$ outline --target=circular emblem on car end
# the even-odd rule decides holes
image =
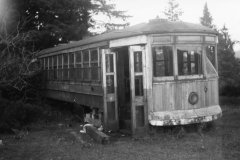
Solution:
[[[190,104],[194,105],[198,102],[199,98],[197,93],[195,92],[191,92],[189,96],[188,100]]]

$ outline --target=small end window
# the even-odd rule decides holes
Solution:
[[[171,46],[155,46],[157,47],[152,47],[153,59],[153,71],[154,77],[160,77],[169,76],[173,76],[173,51]]]
[[[178,65],[178,73],[180,76],[183,75],[197,75],[202,74],[202,52],[200,47],[193,48],[183,47],[182,47],[177,49]]]
[[[215,68],[216,68],[216,64],[215,57],[216,59],[215,54],[215,46],[209,45],[210,46],[206,46],[206,53],[207,57],[210,61],[214,67]]]

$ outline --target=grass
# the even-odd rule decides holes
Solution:
[[[0,135],[0,137],[3,141],[4,145],[0,147],[0,160],[23,160],[76,160],[107,160],[121,160],[125,159],[132,160],[167,160],[183,160],[190,159],[199,160],[203,159],[222,160],[228,159],[232,160],[239,159],[240,155],[240,110],[239,99],[222,97],[221,100],[221,106],[223,110],[223,117],[220,119],[214,122],[214,126],[200,134],[196,131],[195,126],[186,127],[186,131],[180,139],[178,136],[177,127],[171,128],[161,128],[155,133],[140,139],[135,139],[128,136],[123,136],[114,134],[111,143],[107,145],[102,145],[94,143],[87,135],[83,135],[83,139],[92,145],[88,146],[85,146],[78,142],[74,136],[69,133],[73,130],[79,133],[80,128],[79,125],[75,124],[71,127],[67,125],[60,126],[57,122],[46,125],[47,124],[35,124],[35,126],[31,126],[30,132],[19,139],[14,138],[14,135]]]

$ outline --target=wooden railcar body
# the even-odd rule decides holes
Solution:
[[[96,108],[103,114],[103,120],[104,128],[112,130],[123,129],[128,129],[134,134],[146,131],[149,125],[159,126],[170,125],[179,125],[212,121],[220,117],[222,113],[219,103],[219,99],[217,65],[217,33],[211,29],[200,25],[182,22],[169,22],[165,20],[156,19],[145,23],[140,24],[121,30],[114,31],[72,43],[67,44],[44,50],[40,52],[39,57],[42,63],[47,83],[45,92],[47,97],[79,104]]]

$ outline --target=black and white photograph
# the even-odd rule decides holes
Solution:
[[[240,160],[240,0],[79,0],[0,0],[0,160]]]

